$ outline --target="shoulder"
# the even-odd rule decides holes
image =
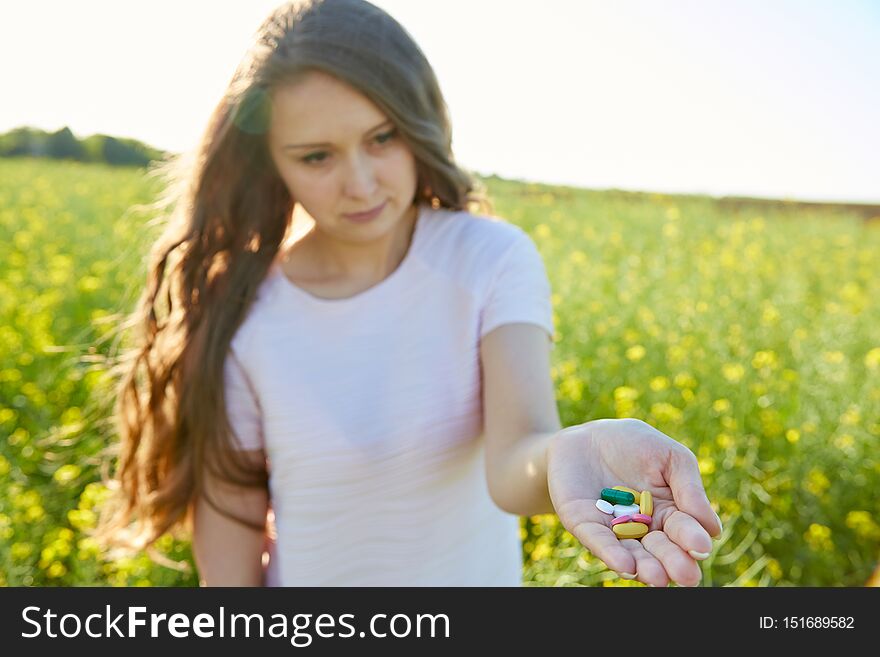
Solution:
[[[284,275],[280,272],[278,260],[272,262],[267,273],[259,283],[255,296],[240,322],[231,340],[231,347],[241,361],[246,361],[249,351],[249,345],[259,338],[259,334],[263,326],[267,324],[276,324],[284,319],[280,315],[284,306],[276,301],[282,289],[279,284],[279,276]]]
[[[427,208],[425,220],[425,233],[422,252],[425,259],[434,260],[436,265],[445,260],[452,259],[460,265],[469,262],[486,267],[498,262],[516,245],[531,241],[531,237],[520,227],[504,218],[442,208],[438,209]]]

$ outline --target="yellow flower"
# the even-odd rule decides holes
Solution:
[[[830,482],[826,475],[822,471],[817,468],[813,468],[808,474],[805,481],[804,486],[809,492],[818,497],[822,496],[826,490],[830,487]]]
[[[730,401],[725,398],[721,398],[714,401],[713,406],[713,410],[718,413],[723,413],[729,411],[731,407]]]
[[[542,223],[535,227],[535,233],[536,237],[540,239],[544,239],[550,236],[551,232],[550,227]]]
[[[722,366],[722,374],[728,382],[735,383],[739,382],[742,378],[744,374],[744,370],[743,366],[737,363],[727,363]]]
[[[760,351],[756,352],[752,360],[752,367],[755,369],[760,369],[764,368],[775,369],[778,364],[778,359],[774,351],[770,350]]]
[[[649,384],[650,388],[654,391],[661,391],[668,388],[670,384],[669,379],[664,376],[659,376],[652,378]]]
[[[72,509],[67,512],[67,517],[70,524],[78,529],[92,527],[96,524],[97,516],[93,511],[86,509]]]
[[[530,557],[532,561],[538,561],[544,558],[548,557],[552,555],[552,549],[550,545],[545,542],[540,542],[534,549],[531,553]]]
[[[864,361],[866,368],[873,370],[880,368],[880,347],[876,347],[867,352]]]
[[[738,262],[738,259],[733,251],[725,248],[721,250],[719,262],[720,262],[722,269],[735,269]]]
[[[812,523],[804,535],[804,537],[810,548],[816,551],[830,551],[834,549],[834,545],[831,539],[831,528],[817,523]]]
[[[682,411],[676,407],[666,402],[653,403],[651,407],[651,414],[659,422],[676,422],[682,419]]]
[[[25,542],[15,542],[10,549],[10,554],[13,560],[20,561],[27,559],[33,552],[33,545]]]
[[[875,541],[880,540],[880,527],[874,520],[869,512],[861,510],[853,510],[848,513],[845,520],[847,527],[853,529],[860,538],[867,540]]]
[[[641,345],[635,345],[626,350],[626,356],[630,361],[636,362],[640,360],[645,356],[646,352],[645,348]]]
[[[850,451],[855,443],[854,437],[850,434],[846,433],[842,434],[834,440],[834,445],[843,451]]]
[[[81,468],[74,464],[66,464],[57,469],[53,475],[53,479],[62,485],[66,484],[75,479],[81,474]]]
[[[584,386],[583,382],[579,378],[572,376],[566,376],[561,383],[559,387],[561,395],[566,399],[569,399],[573,401],[579,401],[582,399]]]
[[[67,569],[61,562],[55,561],[49,567],[47,571],[47,576],[50,578],[56,578],[61,577],[67,573]]]
[[[861,418],[859,406],[854,405],[850,405],[847,410],[841,415],[840,420],[843,425],[850,426],[858,425]]]
[[[793,444],[798,442],[800,438],[800,433],[796,428],[792,428],[787,430],[786,434],[786,438],[789,442]]]
[[[771,326],[776,324],[781,316],[778,310],[769,302],[765,301],[763,305],[761,320],[762,325]]]
[[[574,264],[578,266],[583,265],[587,263],[588,259],[586,255],[583,251],[579,250],[574,250],[569,257],[569,260]]]
[[[639,397],[639,392],[634,388],[626,386],[619,386],[613,392],[615,401],[630,400],[634,400]]]

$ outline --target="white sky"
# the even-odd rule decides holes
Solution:
[[[464,166],[481,174],[596,188],[880,203],[880,0],[631,0],[625,3],[594,0],[375,0],[413,35],[433,65],[452,115],[455,158]],[[23,124],[51,131],[67,125],[80,138],[96,133],[140,139],[159,148],[179,150],[193,146],[262,19],[278,2],[261,0],[230,2],[201,0],[1,2],[0,19],[0,133]]]

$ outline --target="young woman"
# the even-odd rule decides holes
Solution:
[[[145,329],[119,390],[120,446],[117,505],[109,507],[99,534],[108,541],[146,548],[168,530],[190,530],[201,583],[205,585],[520,585],[522,564],[518,516],[555,512],[576,538],[619,574],[655,585],[695,584],[721,525],[703,490],[694,455],[681,444],[638,420],[598,420],[562,429],[549,370],[553,331],[550,285],[540,255],[527,232],[497,217],[452,155],[449,115],[434,73],[410,35],[388,14],[364,0],[317,0],[284,4],[266,20],[211,119],[191,166],[168,169],[177,204],[166,231],[153,247],[148,284],[134,319]],[[619,484],[652,492],[656,503],[644,538],[619,540],[596,503],[601,489]]]

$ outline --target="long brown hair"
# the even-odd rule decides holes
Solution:
[[[232,340],[289,231],[295,202],[271,160],[267,137],[273,89],[314,70],[330,74],[361,92],[389,116],[415,156],[418,174],[415,202],[450,209],[494,213],[481,184],[453,160],[448,110],[431,66],[408,32],[383,10],[364,0],[303,0],[280,5],[264,20],[194,150],[157,163],[148,174],[162,179],[165,192],[155,205],[165,229],[150,249],[146,285],[133,312],[119,328],[139,328],[134,343],[110,370],[119,376],[113,413],[120,439],[109,451],[118,468],[108,486],[114,493],[103,508],[98,527],[90,533],[102,546],[147,551],[155,560],[154,542],[167,532],[186,538],[192,527],[194,501],[204,493],[203,480],[207,471],[228,482],[251,487],[267,487],[266,469],[250,466],[237,456],[224,401],[223,367]],[[209,501],[219,512],[255,529],[264,530]]]

